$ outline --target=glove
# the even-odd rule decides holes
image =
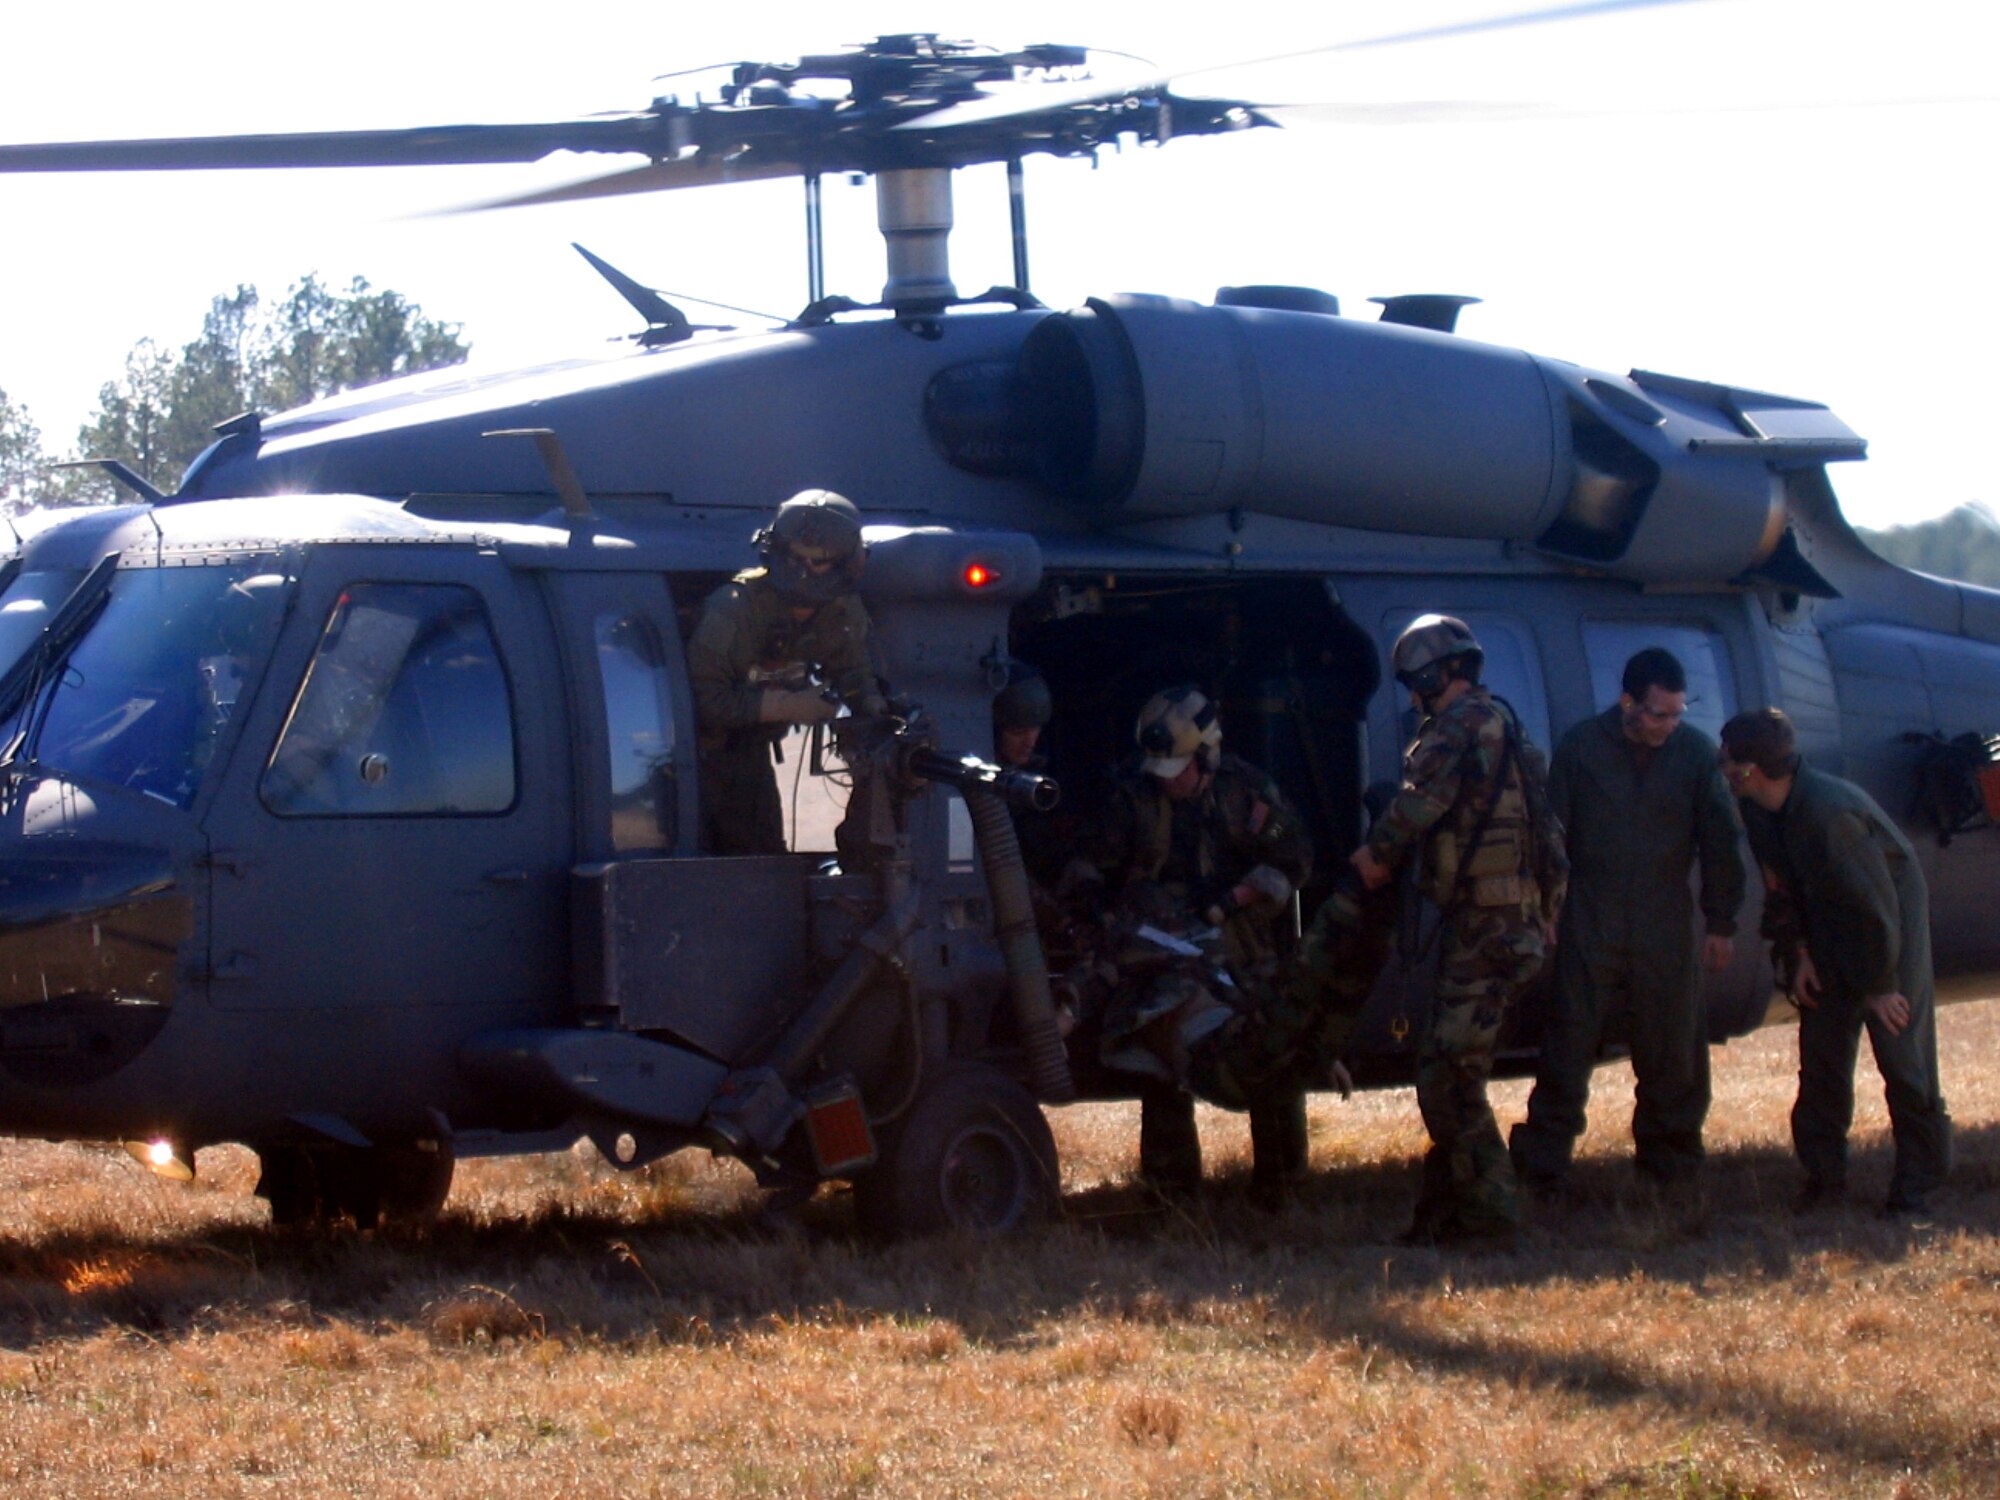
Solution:
[[[791,689],[767,687],[760,692],[758,717],[760,723],[805,724],[824,722],[832,719],[838,714],[840,706],[813,689]]]

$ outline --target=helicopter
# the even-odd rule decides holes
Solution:
[[[1197,680],[1221,703],[1230,743],[1287,787],[1326,865],[1353,844],[1411,726],[1383,679],[1384,647],[1419,613],[1458,614],[1485,644],[1487,677],[1539,744],[1608,701],[1634,648],[1666,644],[1686,663],[1700,727],[1762,702],[1787,709],[1812,760],[1861,781],[1921,836],[1940,973],[1970,979],[2000,970],[1987,904],[2000,872],[1978,746],[2000,726],[2000,593],[1905,572],[1873,556],[1843,518],[1826,467],[1865,456],[1865,442],[1822,403],[1645,370],[1598,372],[1460,335],[1464,296],[1389,296],[1372,319],[1307,286],[1228,286],[1208,302],[1127,292],[1051,310],[1028,291],[1021,160],[1265,128],[1265,106],[1186,90],[1183,77],[1094,83],[1081,48],[993,51],[916,32],[785,64],[740,64],[719,97],[549,124],[0,147],[0,173],[532,160],[557,147],[645,158],[554,194],[565,199],[797,176],[807,198],[807,306],[772,332],[703,328],[663,296],[592,256],[644,325],[626,349],[502,375],[440,370],[225,424],[169,495],[131,476],[135,503],[77,513],[20,543],[0,582],[0,1130],[122,1142],[163,1175],[188,1175],[201,1145],[248,1143],[276,1223],[420,1217],[441,1206],[456,1159],[593,1144],[623,1169],[696,1145],[738,1157],[772,1188],[852,1180],[862,1221],[888,1231],[1006,1231],[1052,1211],[1060,1178],[1043,1105],[1131,1092],[1080,1031],[1063,1034],[1010,833],[1006,798],[1042,804],[1127,752],[1136,708],[1166,682]],[[832,797],[865,853],[836,857],[825,825],[795,812],[786,855],[720,856],[703,849],[687,639],[703,597],[750,560],[745,541],[781,498],[820,486],[851,496],[868,520],[864,595],[895,715],[788,751],[794,786]],[[951,276],[952,174],[981,162],[1009,169],[1015,284],[963,296]],[[825,289],[820,180],[872,176],[888,274],[868,303]],[[991,700],[1023,660],[1051,684],[1050,780],[991,764]],[[1364,1085],[1407,1081],[1426,976],[1396,970],[1379,987],[1350,1061]],[[1750,946],[1705,985],[1712,1040],[1747,1034],[1771,1011],[1770,962]],[[1516,1015],[1499,1071],[1532,1070],[1540,1011]]]

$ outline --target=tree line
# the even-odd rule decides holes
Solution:
[[[1882,530],[1860,530],[1861,536],[1878,555],[1900,565],[1945,578],[2000,587],[2000,520],[1984,504],[1968,503],[1930,521]]]
[[[152,483],[171,492],[184,468],[214,440],[213,426],[247,410],[279,412],[352,387],[464,361],[469,351],[460,325],[431,318],[395,290],[376,290],[361,276],[339,291],[309,273],[270,304],[249,284],[213,298],[199,337],[175,351],[147,337],[134,346],[119,377],[101,386],[96,408],[65,455],[50,450],[27,409],[0,392],[0,513],[17,514],[35,506],[107,503],[122,497],[118,486],[97,468],[55,468],[60,460],[119,458]]]

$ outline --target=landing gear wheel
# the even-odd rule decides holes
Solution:
[[[292,1229],[307,1227],[319,1221],[322,1215],[318,1172],[308,1152],[298,1147],[268,1147],[259,1149],[260,1174],[254,1192],[269,1203],[273,1228]]]
[[[456,1164],[450,1148],[441,1142],[431,1151],[411,1146],[378,1147],[368,1154],[374,1158],[369,1167],[381,1222],[403,1225],[426,1224],[436,1219],[448,1196]]]
[[[381,1224],[421,1224],[435,1218],[449,1192],[455,1161],[449,1149],[441,1144],[434,1151],[405,1146],[359,1148],[339,1146],[276,1146],[259,1151],[261,1171],[255,1193],[269,1201],[274,1228],[299,1228],[351,1219],[358,1229],[372,1229]]]
[[[957,1231],[986,1239],[1047,1221],[1059,1207],[1059,1166],[1053,1137],[1038,1105],[1023,1087],[994,1068],[973,1063],[948,1069],[927,1084],[907,1116],[881,1145],[878,1163],[856,1181],[856,1212],[863,1229],[882,1238]]]

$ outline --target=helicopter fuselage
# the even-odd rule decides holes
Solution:
[[[988,846],[957,791],[901,788],[891,857],[874,873],[828,868],[841,790],[802,744],[782,766],[791,854],[719,860],[700,849],[695,727],[682,644],[706,593],[750,561],[749,534],[793,490],[837,488],[869,519],[865,596],[885,679],[949,754],[991,755],[991,699],[1015,657],[1040,666],[1055,694],[1050,767],[1079,813],[1123,753],[1136,707],[1167,682],[1200,680],[1220,698],[1230,746],[1276,775],[1311,825],[1323,878],[1364,830],[1367,788],[1393,778],[1412,722],[1380,666],[1385,645],[1419,612],[1459,614],[1486,645],[1487,678],[1541,745],[1612,699],[1627,655],[1663,643],[1686,663],[1699,727],[1767,702],[1794,716],[1805,753],[1906,815],[1927,868],[1941,972],[2000,971],[2000,940],[1982,910],[2000,884],[2000,839],[1976,818],[1945,828],[1914,811],[1927,745],[2000,730],[2000,594],[1907,573],[1873,557],[1841,517],[1823,468],[1862,445],[1820,405],[1659,375],[1610,376],[1426,329],[1275,308],[1119,297],[1079,308],[852,321],[701,339],[497,378],[443,371],[230,426],[165,503],[78,514],[33,534],[4,576],[10,759],[0,831],[0,1129],[27,1134],[360,1152],[419,1143],[460,1154],[558,1144],[589,1133],[627,1165],[700,1139],[773,1169],[800,1170],[789,1125],[845,1081],[884,1131],[932,1078],[973,1061],[1019,1078],[1032,1021],[1012,1012]],[[1423,1006],[1425,975],[1393,968],[1377,992],[1355,1061],[1364,1082],[1408,1077],[1411,1046],[1389,1021]],[[1750,942],[1706,987],[1714,1040],[1765,1022],[1771,967]],[[780,1056],[776,1110],[734,1132],[715,1103]],[[584,494],[566,507],[526,428],[554,433]],[[1540,1012],[1529,1004],[1507,1040],[1503,1068],[1531,1068]],[[1072,1046],[1075,1088],[1115,1096],[1130,1085]]]

